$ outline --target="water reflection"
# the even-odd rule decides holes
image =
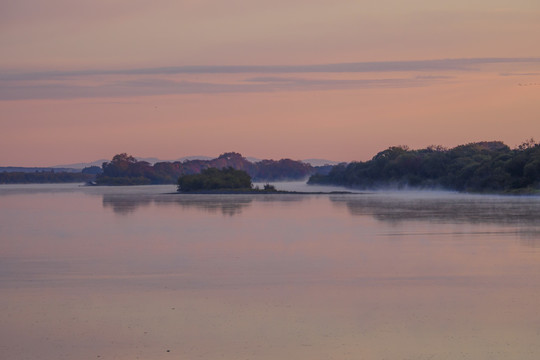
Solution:
[[[336,208],[345,208],[353,216],[369,216],[381,222],[394,226],[417,222],[456,225],[462,224],[496,226],[489,231],[480,227],[475,235],[469,230],[461,230],[457,228],[451,231],[455,235],[468,235],[501,236],[504,232],[518,236],[520,245],[531,248],[540,248],[540,197],[495,196],[434,193],[419,194],[393,193],[373,194],[358,196],[334,196],[329,199]]]
[[[426,221],[444,223],[471,223],[540,224],[540,198],[534,197],[486,196],[451,194],[443,194],[439,195],[433,194],[416,195],[398,194],[372,194],[357,196],[333,196],[329,198],[337,208],[346,207],[350,214],[356,216],[370,215],[378,220],[387,222],[418,221]]]
[[[141,208],[149,207],[153,205],[161,207],[171,206],[186,209],[196,209],[215,214],[220,213],[225,216],[231,216],[238,215],[251,206],[253,202],[298,202],[307,199],[302,195],[205,195],[199,194],[195,195],[185,194],[160,194],[135,196],[132,194],[127,195],[125,194],[112,193],[110,194],[103,194],[102,201],[103,207],[113,210],[116,214],[123,215],[129,215]]]
[[[526,230],[520,231],[520,244],[526,247],[528,247],[538,249],[540,248],[540,228],[533,230]]]
[[[5,359],[152,359],[156,360],[183,359],[439,359],[537,360],[539,356],[540,252],[537,248],[540,238],[538,198],[422,194],[308,195],[229,195],[225,196],[165,194],[175,187],[94,187],[81,189],[68,185],[61,187],[29,186],[27,192],[0,186],[0,348]]]

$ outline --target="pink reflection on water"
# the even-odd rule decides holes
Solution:
[[[101,194],[98,190],[80,191],[0,195],[1,275],[0,349],[10,358],[66,359],[82,358],[123,359],[217,358],[234,359],[316,359],[401,358],[536,359],[540,352],[538,303],[540,299],[540,254],[535,247],[523,246],[522,233],[535,240],[539,224],[532,221],[503,223],[483,218],[455,221],[440,212],[410,217],[403,199],[370,199],[357,195],[343,199],[326,196],[183,198],[179,195],[132,194]],[[392,210],[401,205],[404,216],[396,219]],[[114,212],[125,205],[131,212]],[[233,214],[221,209],[238,209]],[[387,209],[385,201],[395,205]]]

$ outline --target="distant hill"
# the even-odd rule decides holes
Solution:
[[[84,163],[76,163],[70,164],[56,165],[48,167],[42,169],[52,169],[50,168],[59,169],[74,169],[81,170],[87,167],[93,166],[97,166],[101,167],[103,163],[108,162],[108,159],[100,159],[95,161]],[[189,160],[209,160],[213,158],[206,156],[185,156],[187,157],[182,157],[175,160],[164,160],[154,157],[134,157],[138,161],[145,161],[153,165],[154,164],[160,162],[172,162],[179,161],[181,162]]]
[[[338,165],[340,162],[330,160],[322,159],[305,159],[300,161],[307,163],[313,166],[317,166],[334,165]]]
[[[184,156],[186,157],[182,157],[175,160],[173,161],[186,162],[184,161],[199,160],[210,160],[213,158],[206,156]]]
[[[251,161],[249,162],[255,163],[260,161],[263,159],[252,157],[246,157],[246,160]]]
[[[56,169],[61,168],[68,168],[81,170],[87,167],[93,166],[97,166],[101,167],[103,163],[108,161],[108,159],[102,159],[98,160],[86,163],[77,163],[60,165],[56,165],[51,167]],[[147,157],[145,158],[141,157],[137,157],[135,158],[139,161],[145,161],[150,163],[151,164],[155,164],[153,163],[164,161],[154,157]]]
[[[51,166],[50,168],[58,169],[67,168],[81,170],[86,167],[94,166],[98,166],[101,167],[104,161],[105,162],[109,160],[105,159],[101,159],[92,162],[84,163],[78,163],[59,165]]]

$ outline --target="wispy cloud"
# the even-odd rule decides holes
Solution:
[[[452,59],[382,62],[370,62],[281,66],[193,66],[146,68],[119,70],[95,70],[6,73],[0,74],[0,100],[47,99],[95,98],[143,96],[174,94],[249,93],[258,92],[332,90],[369,88],[396,88],[425,86],[454,77],[446,75],[414,75],[414,72],[441,72],[455,70],[470,71],[487,64],[506,63],[527,63],[540,64],[540,58],[473,58],[469,59]],[[381,78],[354,79],[352,75],[350,79],[328,79],[329,74],[381,73]],[[205,81],[194,81],[177,78],[191,74],[205,74]],[[212,80],[214,75],[220,75],[238,75],[236,79],[224,81]],[[383,73],[411,72],[410,77],[384,76]],[[315,74],[327,73],[323,78],[317,78]],[[256,75],[246,78],[241,75]],[[94,84],[88,86],[89,80]]]
[[[540,76],[540,72],[528,72],[526,73],[501,73],[500,76]]]
[[[363,88],[396,88],[426,86],[428,82],[415,79],[371,79],[349,80],[327,79],[279,78],[251,78],[241,83],[221,83],[182,81],[174,81],[158,79],[145,79],[111,83],[94,86],[90,86],[59,84],[24,84],[0,88],[0,100],[56,99],[125,97],[176,94],[248,93],[286,91],[300,91],[333,90]]]
[[[437,80],[450,79],[454,79],[457,77],[453,76],[437,75],[419,75],[415,77],[416,79],[431,80]]]
[[[337,89],[360,88],[371,88],[390,87],[394,88],[401,87],[413,87],[424,86],[429,83],[411,78],[392,78],[370,79],[319,79],[291,77],[254,77],[244,80],[250,82],[264,84],[269,87],[272,86],[282,90],[324,90]]]
[[[454,70],[471,71],[482,65],[506,63],[540,63],[540,58],[475,58],[396,61],[362,62],[307,65],[275,65],[245,66],[241,65],[235,66],[189,66],[122,69],[92,69],[69,71],[55,71],[4,73],[0,75],[0,80],[33,80],[52,79],[66,77],[93,76],[102,75],[163,75],[186,74],[240,74],[257,73],[261,74],[296,73],[347,73],[380,72],[415,71],[445,71]]]

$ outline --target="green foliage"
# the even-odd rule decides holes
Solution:
[[[540,145],[531,139],[514,149],[499,141],[471,143],[450,149],[432,146],[418,150],[410,150],[404,146],[392,147],[377,154],[371,160],[364,162],[354,162],[347,165],[341,164],[335,167],[326,175],[315,175],[310,178],[309,183],[341,185],[362,188],[390,187],[441,188],[460,191],[475,192],[524,192],[540,189]]]
[[[199,174],[191,174],[180,176],[178,180],[178,191],[185,192],[195,191],[218,190],[247,189],[251,189],[252,185],[251,178],[248,173],[242,170],[237,170],[230,167],[222,169],[212,168],[205,169]]]

